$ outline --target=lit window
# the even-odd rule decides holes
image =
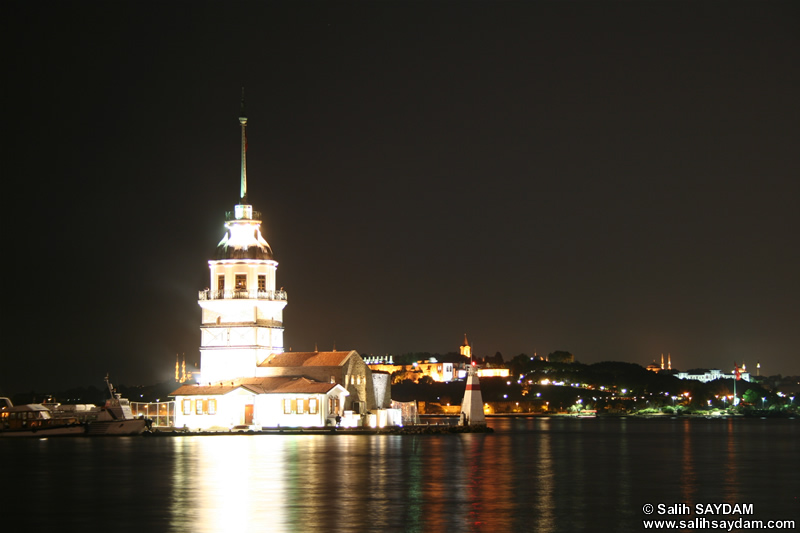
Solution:
[[[214,399],[210,399],[212,400],[208,400],[208,414],[213,415],[217,414],[216,413],[216,400]]]
[[[258,290],[261,291],[266,291],[266,275],[258,275]]]
[[[283,400],[284,406],[284,414],[292,414],[292,410],[291,401],[290,399],[285,399]]]
[[[218,277],[217,289],[220,291],[224,291],[225,282],[225,278],[224,274],[219,274]]]
[[[312,414],[317,414],[317,400],[316,398],[312,398],[308,400],[309,413]]]
[[[184,399],[186,400],[183,400],[183,414],[186,415],[190,415],[192,411],[191,405],[192,401],[188,399]]]
[[[203,405],[204,401],[198,399],[196,402],[196,414],[201,416],[204,412]]]
[[[297,399],[299,400],[296,400],[297,408],[297,413],[300,414],[304,414],[305,410],[304,408],[305,400],[301,399]]]
[[[240,290],[247,290],[247,278],[246,274],[235,274],[235,289]]]

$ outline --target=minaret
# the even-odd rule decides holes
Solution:
[[[668,370],[672,370],[671,367],[671,354],[668,353]]]
[[[664,361],[664,357],[662,352],[661,357],[661,366],[660,364],[661,370],[663,370],[665,369]]]
[[[247,201],[246,161],[247,145],[246,129],[248,120],[245,111],[243,89],[240,117],[241,143],[240,199],[233,212],[226,213],[225,235],[217,246],[215,257],[209,261],[210,275],[210,288],[199,292],[199,304],[202,309],[201,328],[201,377],[197,382],[206,384],[246,377],[256,377],[258,365],[274,354],[283,352],[283,327],[282,312],[287,302],[287,293],[281,289],[276,291],[276,274],[278,262],[274,260],[272,249],[261,233],[261,216]]]
[[[757,376],[761,377],[760,376],[760,361],[758,361],[757,364]]]

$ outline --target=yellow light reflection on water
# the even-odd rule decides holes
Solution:
[[[286,522],[284,514],[285,494],[282,469],[273,467],[283,459],[287,441],[281,437],[247,438],[232,436],[217,436],[213,437],[192,437],[168,439],[175,448],[175,454],[181,459],[176,462],[173,475],[174,497],[171,509],[172,521],[176,530],[185,529],[188,524],[192,531],[252,531],[262,529],[266,523],[274,530],[281,530]]]

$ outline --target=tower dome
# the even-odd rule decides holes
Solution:
[[[260,213],[253,211],[251,206],[237,205],[232,218],[229,212],[225,225],[227,230],[224,236],[217,246],[215,254],[215,260],[237,259],[274,260],[272,248],[263,237],[260,230]]]

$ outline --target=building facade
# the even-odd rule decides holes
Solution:
[[[693,373],[685,372],[677,372],[676,376],[680,379],[696,380],[705,383],[719,379],[741,379],[750,382],[750,372],[738,372],[738,378],[736,370],[730,374],[721,373],[723,372],[719,369],[711,369],[700,372]]]
[[[186,385],[175,391],[176,401],[175,426],[206,430],[222,430],[232,428],[291,427],[320,427],[336,424],[336,416],[344,412],[342,408],[349,393],[340,385],[333,383],[321,383],[299,377],[279,377],[275,378],[247,378],[235,380],[229,384],[204,386]]]

